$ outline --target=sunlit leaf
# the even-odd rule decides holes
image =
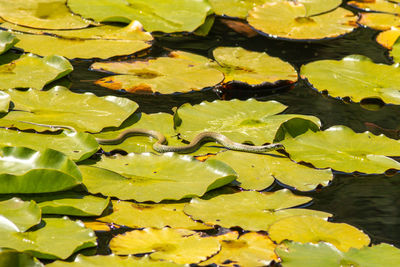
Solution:
[[[219,225],[226,228],[235,227],[240,227],[245,230],[257,231],[262,230],[266,231],[274,222],[286,217],[298,215],[314,215],[323,218],[331,216],[329,213],[305,209],[295,208],[290,208],[297,206],[302,205],[312,200],[307,197],[293,195],[290,190],[284,189],[274,192],[262,193],[254,191],[245,191],[228,195],[221,195],[208,200],[204,200],[197,198],[191,200],[190,204],[185,205],[184,212],[196,220],[200,220],[209,225]]]
[[[78,168],[68,157],[60,152],[50,149],[46,149],[41,152],[22,147],[4,147],[0,149],[0,193],[37,193],[52,192],[64,190],[80,184],[82,178]]]
[[[11,97],[6,93],[2,91],[0,91],[0,112],[5,113],[7,113],[9,110],[10,103],[11,101]]]
[[[28,251],[35,256],[40,258],[51,259],[60,258],[64,259],[70,256],[75,251],[88,247],[96,246],[96,237],[93,231],[85,228],[81,222],[72,221],[66,218],[49,218],[43,219],[43,223],[40,228],[34,231],[20,232],[0,226],[0,246],[14,249],[22,252],[24,251]]]
[[[377,30],[388,30],[392,27],[400,26],[400,17],[392,14],[380,13],[362,13],[360,18],[359,23]]]
[[[363,99],[368,98],[377,98],[387,103],[400,104],[400,88],[397,82],[400,77],[400,67],[396,65],[392,65],[378,64],[373,62],[369,58],[362,56],[352,55],[346,57],[341,60],[324,60],[312,62],[301,67],[301,75],[307,79],[318,91],[327,91],[331,97],[348,97],[355,102],[359,102]]]
[[[0,250],[0,266],[3,267],[12,267],[10,266],[17,267],[43,267],[45,266],[36,259],[29,254],[27,253],[22,253],[14,250],[8,249],[3,249],[5,248],[1,249]]]
[[[100,22],[119,22],[128,23],[133,20],[139,21],[148,32],[158,31],[170,33],[171,32],[193,31],[205,22],[207,16],[211,9],[207,1],[203,0],[194,1],[190,0],[172,1],[174,0],[154,0],[150,1],[142,0],[87,0],[83,1],[79,0],[68,0],[68,6],[74,13],[79,14],[86,18],[90,18]]]
[[[396,41],[400,36],[400,29],[398,28],[393,28],[393,26],[390,30],[384,31],[378,34],[376,41],[384,47],[391,50]],[[398,55],[397,58],[399,58]]]
[[[285,240],[289,240],[297,242],[305,243],[309,242],[313,243],[317,243],[322,241],[330,243],[340,250],[345,252],[352,248],[362,248],[370,243],[369,237],[361,231],[354,227],[344,223],[332,223],[315,216],[292,216],[294,217],[285,218],[276,222],[270,227],[268,232],[271,239],[279,243]]]
[[[111,225],[107,223],[96,221],[84,221],[84,223],[85,227],[93,230],[94,231],[109,231],[115,228],[119,228],[119,227],[115,225]]]
[[[2,31],[0,31],[0,54],[1,54],[5,52],[15,45],[18,41],[18,40],[15,36],[8,32]]]
[[[99,218],[98,220],[130,227],[133,228],[142,228],[146,227],[157,228],[162,228],[168,226],[174,228],[183,228],[193,230],[199,230],[210,229],[210,227],[204,225],[196,222],[191,219],[185,214],[183,212],[184,203],[158,204],[139,204],[123,201],[113,201],[113,212],[109,215]]]
[[[35,225],[39,223],[41,219],[41,210],[37,204],[33,201],[23,201],[20,199],[15,197],[8,200],[2,201],[0,203],[0,216],[4,217],[11,221],[17,227],[19,231],[23,232]]]
[[[345,263],[349,265],[358,266],[368,267],[381,266],[395,266],[400,260],[400,250],[392,245],[383,243],[370,247],[365,246],[359,249],[352,248],[347,252],[346,252],[342,261],[343,265]]]
[[[351,32],[356,26],[357,17],[351,12],[342,8],[338,8],[333,11],[319,15],[308,17],[305,5],[292,1],[276,1],[272,2],[268,2],[262,6],[258,6],[250,11],[247,20],[252,27],[272,37],[276,37],[288,39],[305,39],[314,40],[337,37],[344,34]]]
[[[104,157],[92,167],[88,166],[79,166],[82,172],[85,185],[90,193],[100,193],[106,196],[114,196],[122,200],[133,199],[140,202],[147,201],[159,202],[165,199],[180,199],[195,196],[201,196],[208,191],[232,182],[236,178],[236,174],[229,166],[222,162],[215,160],[210,160],[206,162],[200,162],[189,156],[182,156],[171,153],[166,153],[162,155],[155,155],[154,154],[129,154],[126,156],[117,155],[110,157]]]
[[[397,38],[397,39],[392,48],[392,49],[391,53],[390,53],[393,58],[393,59],[396,63],[400,63],[400,38]],[[400,92],[399,88],[397,91],[398,94]],[[396,32],[396,36],[398,33],[399,32]]]
[[[350,1],[346,3],[350,5],[367,11],[377,11],[391,13],[396,14],[400,14],[400,5],[394,1],[380,0],[372,0],[374,1],[368,0],[359,0],[355,1]]]
[[[220,250],[220,245],[218,239],[213,237],[201,237],[201,234],[193,231],[182,229],[174,229],[170,228],[156,229],[146,228],[142,230],[135,230],[115,237],[111,240],[110,245],[112,252],[118,255],[136,254],[151,253],[150,258],[158,260],[167,260],[182,264],[187,263],[197,263],[206,259]]]
[[[310,131],[295,138],[282,141],[286,150],[292,159],[298,162],[302,161],[311,163],[318,168],[325,168],[329,167],[336,170],[346,172],[352,172],[357,171],[367,173],[382,173],[389,169],[400,169],[400,163],[387,156],[399,156],[400,152],[400,141],[391,139],[383,135],[376,136],[368,132],[361,133],[357,133],[345,126],[334,126],[324,131],[314,132]]]

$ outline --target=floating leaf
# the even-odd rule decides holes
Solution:
[[[38,205],[33,201],[23,201],[18,198],[14,197],[10,199],[0,202],[0,217],[4,217],[11,221],[16,226],[19,231],[23,232],[35,225],[39,223],[41,219],[41,211]]]
[[[200,263],[202,266],[214,263],[218,266],[257,266],[268,266],[272,260],[278,261],[278,259],[274,252],[276,245],[270,240],[268,236],[260,233],[250,232],[242,235],[236,240],[222,240],[221,244],[222,244],[220,252],[211,258],[204,262]]]
[[[111,225],[107,223],[96,221],[85,221],[84,223],[85,227],[93,230],[94,231],[109,231],[114,229],[118,229],[119,227],[115,225]]]
[[[7,113],[9,110],[10,103],[11,101],[11,97],[6,93],[2,91],[0,91],[0,112]]]
[[[42,134],[9,130],[9,129],[0,128],[0,146],[21,146],[30,148],[36,150],[42,150],[48,148],[60,151],[65,154],[74,161],[81,161],[93,155],[98,149],[98,144],[94,138],[90,134],[79,132],[74,132],[64,131],[60,134]]]
[[[68,157],[60,152],[50,149],[46,149],[41,152],[22,147],[4,147],[0,149],[0,193],[4,194],[13,193],[38,193],[53,192],[68,189],[80,184],[82,178],[78,168]]]
[[[197,198],[193,199],[189,204],[184,207],[184,212],[196,220],[200,220],[209,225],[219,225],[227,228],[240,226],[243,230],[257,231],[263,230],[267,231],[270,226],[275,222],[283,218],[298,215],[314,215],[323,218],[332,216],[328,213],[313,210],[290,208],[301,205],[311,201],[311,198],[293,195],[290,190],[285,189],[274,192],[263,193],[252,191],[243,191],[238,193],[227,195],[221,195],[208,200],[204,200]]]
[[[224,84],[231,81],[238,81],[250,84],[251,85],[260,85],[264,83],[274,83],[280,81],[287,81],[291,83],[297,81],[297,72],[289,63],[285,62],[278,58],[269,56],[265,53],[254,52],[246,50],[240,47],[218,47],[213,52],[214,57],[221,67],[222,68],[217,68],[225,74]]]
[[[0,89],[17,88],[29,88],[42,89],[47,84],[66,75],[71,72],[72,72],[73,68],[69,61],[62,57],[53,55],[42,58],[36,56],[32,54],[21,55],[20,58],[7,64],[0,66]]]
[[[393,3],[396,1],[378,0],[372,0],[374,1],[368,0],[358,0],[356,1],[351,1],[347,2],[348,5],[356,7],[362,9],[366,11],[374,11],[385,12],[395,14],[400,14],[400,5],[397,3]]]
[[[110,245],[112,252],[118,255],[136,254],[151,253],[150,258],[157,260],[167,260],[182,264],[189,263],[197,263],[203,261],[220,250],[220,245],[218,239],[213,237],[201,237],[201,234],[193,231],[182,229],[174,229],[170,228],[156,229],[146,228],[142,230],[135,230],[115,237],[111,240]]]
[[[218,153],[214,158],[223,161],[234,168],[238,175],[237,181],[241,184],[239,186],[245,189],[262,190],[272,185],[275,179],[279,180],[282,183],[301,191],[307,191],[315,189],[319,185],[327,186],[333,178],[332,170],[319,170],[311,168],[295,163],[288,158],[275,152],[264,154],[260,154],[246,153],[234,151],[225,151],[227,152]]]
[[[43,227],[35,231],[21,232],[0,226],[0,246],[14,249],[20,251],[29,251],[35,256],[40,258],[51,259],[60,258],[64,259],[70,256],[74,252],[84,248],[96,246],[96,237],[93,231],[85,228],[81,222],[72,221],[66,218],[48,218],[43,220]]]
[[[76,0],[68,0],[68,6],[74,13],[79,14],[86,18],[90,18],[100,22],[119,22],[128,23],[133,20],[139,21],[148,32],[159,31],[169,33],[174,32],[193,31],[205,22],[207,16],[212,9],[205,0],[192,1],[193,0],[183,0],[179,1],[169,0],[155,0],[151,1],[141,0],[88,0],[84,1]]]
[[[100,193],[106,196],[114,196],[122,200],[133,199],[140,202],[147,201],[159,202],[165,199],[180,199],[195,196],[201,196],[208,191],[232,182],[236,177],[236,173],[225,163],[215,160],[210,160],[206,162],[200,162],[189,156],[182,156],[171,153],[165,153],[162,155],[155,155],[154,154],[129,154],[126,156],[117,155],[110,157],[104,157],[92,167],[86,166],[79,166],[82,172],[85,185],[90,193]]]
[[[276,1],[272,2],[268,2],[262,6],[258,6],[250,11],[247,20],[252,27],[272,37],[291,39],[316,40],[320,39],[337,37],[353,31],[356,26],[357,17],[351,12],[342,8],[338,8],[333,11],[319,15],[311,16],[307,15],[307,8],[301,3],[293,1]]]
[[[191,55],[186,55],[185,59],[179,56],[179,52],[170,53],[169,57],[161,57],[144,61],[120,62],[99,62],[92,64],[91,69],[117,73],[125,75],[109,76],[96,81],[96,84],[115,90],[123,89],[129,92],[146,94],[158,92],[164,94],[170,94],[176,92],[187,92],[213,86],[221,82],[224,78],[223,74],[210,66],[211,60],[193,54],[194,60]]]
[[[236,100],[226,101],[203,102],[198,105],[193,105],[186,103],[179,107],[175,114],[175,125],[182,138],[186,140],[191,140],[198,134],[207,131],[220,133],[225,135],[233,141],[241,143],[250,142],[256,145],[261,145],[268,142],[272,143],[279,127],[282,123],[295,117],[304,118],[310,120],[316,124],[320,125],[319,119],[313,116],[291,114],[275,115],[285,110],[287,106],[275,101],[262,102],[254,99],[250,99],[245,101]]]
[[[22,253],[14,250],[6,249],[2,248],[4,249],[0,249],[0,266],[5,267],[12,267],[10,266],[17,267],[44,267],[44,265],[42,264],[36,259],[29,254],[27,253]]]
[[[392,49],[391,53],[390,53],[393,58],[394,61],[398,63],[400,63],[400,38],[398,38],[394,44]],[[398,88],[396,92],[395,90],[395,93],[399,93],[400,91]],[[398,33],[399,32],[396,32],[396,36]],[[396,97],[398,96],[397,94]],[[396,65],[398,65],[397,63]]]
[[[193,230],[199,230],[210,229],[210,227],[204,225],[194,221],[183,212],[184,203],[158,204],[139,204],[123,201],[113,201],[113,212],[109,215],[99,218],[98,220],[102,221],[126,226],[132,228],[142,228],[146,227],[157,228],[162,228],[168,226],[174,228],[181,228]]]
[[[392,264],[396,264],[396,262],[400,262],[400,250],[392,245],[381,243],[381,244],[370,247],[365,246],[360,249],[351,248],[348,252],[345,253],[344,260],[341,261],[350,265],[351,264],[354,266],[363,266],[367,267],[380,266],[395,266]]]
[[[5,116],[0,119],[0,125],[7,127],[13,126],[15,122],[22,121],[52,125],[60,125],[73,127],[78,131],[88,131],[97,132],[106,127],[114,126],[118,126],[138,108],[137,104],[129,99],[112,96],[98,97],[91,93],[79,94],[69,91],[66,87],[57,86],[47,91],[29,90],[25,92],[12,89],[6,91],[11,97],[15,110],[10,112]],[[25,128],[19,129],[37,129],[36,125],[26,124]],[[39,129],[44,129],[39,126]]]
[[[360,19],[358,23],[378,30],[389,30],[391,27],[400,26],[400,17],[392,14],[380,13],[362,13]]]
[[[301,67],[301,75],[307,79],[318,91],[328,91],[329,95],[333,97],[348,97],[355,102],[359,102],[363,99],[368,98],[377,98],[387,103],[400,104],[400,88],[397,82],[400,77],[400,67],[396,65],[377,64],[373,62],[368,58],[363,56],[352,55],[346,57],[341,60],[324,60],[312,62]]]
[[[392,49],[394,44],[396,43],[396,41],[400,36],[400,29],[392,27],[390,30],[384,31],[378,34],[376,41],[384,47],[388,49]],[[396,56],[396,58],[399,58],[399,56]]]
[[[271,239],[279,243],[285,240],[290,240],[303,243],[311,242],[312,243],[317,243],[323,241],[330,243],[340,250],[345,252],[352,248],[362,248],[370,243],[369,237],[361,231],[354,227],[344,223],[332,223],[315,216],[294,216],[282,219],[276,222],[270,227],[268,232]]]
[[[367,173],[382,173],[389,169],[400,169],[400,163],[386,156],[398,156],[400,153],[400,142],[382,135],[376,136],[368,132],[360,133],[356,133],[346,126],[334,126],[326,130],[314,133],[310,131],[295,138],[282,141],[287,151],[292,159],[298,162],[303,161],[308,162],[319,168],[325,168],[329,167],[336,170],[346,172],[352,172],[357,171]]]
[[[13,0],[12,6],[8,0],[0,0],[0,15],[4,20],[21,25],[34,28],[57,29],[70,29],[87,27],[90,23],[78,16],[71,13],[66,5],[66,0],[44,0],[39,1],[35,0]]]
[[[0,31],[0,54],[2,54],[8,50],[15,45],[18,41],[18,40],[15,36],[8,32],[2,31]]]

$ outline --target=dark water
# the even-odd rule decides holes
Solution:
[[[400,174],[389,177],[384,175],[358,175],[336,173],[332,185],[314,192],[300,193],[313,197],[314,201],[310,208],[326,211],[334,214],[333,221],[348,223],[366,232],[372,239],[374,243],[387,242],[400,247]],[[387,50],[378,45],[374,40],[378,32],[367,28],[359,28],[352,33],[338,39],[310,43],[275,40],[260,36],[248,38],[234,32],[217,20],[208,37],[200,37],[191,35],[183,36],[165,36],[157,38],[153,47],[149,52],[149,56],[157,56],[167,52],[164,48],[185,50],[203,55],[209,56],[212,49],[219,46],[240,46],[255,51],[263,51],[289,62],[297,68],[307,62],[324,59],[338,59],[351,54],[359,54],[369,57],[375,62],[391,64]],[[400,106],[386,105],[377,110],[373,111],[364,108],[359,104],[344,102],[340,100],[324,96],[314,90],[304,80],[300,80],[291,90],[263,90],[249,91],[244,88],[228,97],[237,98],[255,97],[261,100],[276,100],[289,106],[285,113],[293,113],[315,115],[322,120],[324,129],[334,125],[347,125],[359,133],[367,130],[365,122],[373,123],[383,128],[395,130],[400,128]],[[162,95],[135,95],[122,92],[116,92],[96,86],[92,82],[108,74],[89,71],[90,61],[74,61],[75,70],[70,76],[71,90],[78,92],[92,92],[98,95],[104,95],[111,94],[126,97],[135,101],[140,105],[139,111],[148,113],[163,112],[171,112],[171,108],[182,105],[187,102],[195,104],[205,100],[211,101],[219,98],[219,95],[212,90],[168,96]],[[105,246],[109,237],[104,236],[101,246]]]

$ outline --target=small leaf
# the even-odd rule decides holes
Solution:
[[[12,34],[10,32],[0,31],[0,54],[2,54],[7,51],[16,44],[19,40]]]
[[[39,206],[33,201],[23,201],[18,198],[14,197],[10,199],[0,202],[0,216],[4,217],[13,222],[19,231],[23,232],[27,230],[33,226],[39,223],[41,219],[41,210]]]

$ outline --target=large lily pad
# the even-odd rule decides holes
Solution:
[[[336,170],[346,172],[352,172],[357,171],[367,173],[382,173],[389,169],[400,169],[400,163],[386,156],[399,156],[400,152],[400,142],[382,135],[376,136],[368,132],[360,133],[356,133],[346,126],[334,126],[324,131],[314,132],[310,131],[293,139],[289,139],[282,141],[286,150],[292,159],[298,162],[303,161],[308,162],[319,168],[325,168],[329,167]]]
[[[368,58],[363,56],[352,55],[346,57],[341,60],[323,60],[305,64],[301,69],[301,75],[307,79],[318,91],[327,91],[331,97],[348,97],[355,102],[359,102],[366,98],[377,98],[387,103],[400,104],[400,88],[396,82],[400,77],[400,67],[396,65],[377,64]]]
[[[66,218],[49,218],[43,220],[43,224],[41,228],[34,231],[21,232],[8,228],[0,226],[0,246],[14,249],[22,252],[27,251],[31,252],[34,256],[41,258],[50,259],[60,258],[65,259],[71,255],[74,252],[84,248],[96,246],[96,237],[93,231],[85,228],[81,222],[72,221]]]
[[[18,41],[18,39],[13,35],[9,32],[0,31],[0,54],[1,54],[5,52],[15,45]]]
[[[115,90],[123,89],[126,91],[134,93],[142,93],[146,94],[158,92],[164,94],[170,94],[176,92],[188,92],[194,90],[200,90],[206,87],[210,87],[219,83],[224,79],[224,75],[219,71],[208,65],[213,62],[206,58],[195,55],[186,55],[190,53],[185,53],[181,56],[182,52],[175,52],[166,57],[161,57],[144,61],[120,62],[97,62],[92,65],[91,69],[123,74],[123,75],[109,76],[96,81],[96,84]]]
[[[369,237],[361,231],[354,227],[344,223],[332,223],[315,216],[292,216],[278,221],[271,226],[268,231],[270,238],[278,243],[282,242],[284,240],[289,240],[297,242],[306,243],[308,242],[315,243],[322,241],[330,243],[340,250],[345,252],[352,248],[362,248],[370,243]]]
[[[202,230],[211,228],[205,225],[194,221],[189,217],[183,213],[184,203],[158,204],[139,204],[123,201],[113,201],[113,212],[109,215],[99,218],[98,220],[111,223],[122,225],[133,228],[141,228],[148,227],[160,229],[167,226],[174,228],[181,228],[193,230]]]
[[[87,27],[90,23],[78,16],[71,13],[66,5],[66,0],[43,0],[39,1],[35,0],[13,0],[12,4],[6,0],[0,0],[0,16],[5,20],[17,24],[34,28],[57,29],[70,29]]]
[[[215,160],[210,160],[206,162],[200,162],[189,156],[182,156],[171,153],[166,153],[162,155],[145,154],[129,154],[126,156],[117,155],[110,157],[104,157],[92,167],[86,166],[81,166],[80,168],[83,174],[85,185],[91,193],[100,193],[106,196],[114,196],[124,200],[129,199],[133,199],[140,202],[147,201],[159,202],[165,199],[180,199],[195,196],[201,196],[208,191],[232,182],[236,177],[236,173],[225,163]]]
[[[129,99],[112,96],[98,97],[93,94],[88,93],[82,94],[73,93],[64,87],[57,86],[47,91],[29,90],[25,92],[12,89],[6,91],[11,97],[15,109],[0,119],[0,125],[8,127],[13,126],[15,122],[24,121],[49,125],[60,125],[73,127],[78,131],[88,131],[97,132],[106,127],[118,126],[138,108],[137,104]],[[17,128],[24,129],[37,129],[36,125],[26,123],[25,127],[22,128],[21,122]],[[41,131],[43,127],[38,126]]]
[[[247,20],[249,24],[259,31],[273,37],[277,37],[287,39],[314,40],[337,37],[353,31],[356,26],[357,17],[351,12],[342,8],[338,8],[331,12],[320,14],[322,15],[309,16],[305,5],[297,1],[279,1],[269,2],[261,6],[256,7],[250,11]]]
[[[18,88],[31,88],[42,89],[47,84],[68,74],[68,73],[72,72],[73,68],[69,61],[62,57],[58,56],[49,56],[42,58],[36,56],[32,54],[21,55],[20,58],[7,64],[0,66],[0,89]]]
[[[0,249],[0,266],[3,267],[8,267],[12,266],[15,267],[43,267],[45,266],[28,253],[22,253],[14,250],[8,249]]]
[[[41,219],[41,210],[37,204],[33,201],[23,201],[20,199],[15,197],[8,200],[2,201],[0,203],[0,217],[5,217],[15,225],[19,231],[23,232],[35,225],[39,223]]]
[[[274,83],[280,81],[286,81],[292,83],[297,81],[297,72],[289,63],[285,62],[278,58],[269,56],[265,53],[254,52],[246,50],[240,47],[218,47],[213,52],[214,57],[221,67],[222,68],[217,68],[225,74],[224,84],[231,81],[238,81],[253,85],[259,85],[265,83]]]
[[[380,0],[372,0],[374,1],[368,0],[358,0],[356,1],[350,1],[346,4],[362,9],[366,11],[374,11],[385,12],[395,14],[400,14],[400,5],[394,1]]]
[[[201,234],[193,231],[182,229],[174,229],[170,228],[156,229],[146,228],[142,230],[135,230],[115,237],[111,240],[110,245],[112,252],[118,255],[136,254],[151,253],[150,258],[158,260],[167,260],[182,264],[189,263],[197,263],[206,259],[220,250],[220,244],[217,238],[213,237],[201,237]]]
[[[141,0],[88,0],[84,1],[76,0],[68,0],[68,6],[73,12],[81,15],[86,18],[90,18],[100,22],[108,21],[128,23],[133,20],[138,20],[148,32],[159,31],[168,33],[173,32],[193,31],[205,22],[207,16],[211,9],[210,5],[204,0],[193,1],[189,0],[173,1],[175,0],[155,0],[151,1]]]
[[[39,193],[59,191],[74,187],[80,183],[82,178],[79,170],[72,160],[68,159],[68,157],[60,152],[50,149],[46,149],[41,152],[22,147],[4,147],[0,149],[0,193]]]
[[[272,143],[279,127],[284,122],[296,117],[303,118],[310,120],[316,124],[320,125],[319,119],[313,116],[290,114],[274,115],[285,110],[287,106],[275,101],[262,102],[254,99],[250,99],[245,101],[236,100],[224,101],[203,102],[198,105],[192,105],[187,103],[178,108],[175,114],[175,126],[183,139],[191,141],[197,134],[208,131],[221,133],[225,135],[233,141],[241,143],[245,142],[249,142],[255,145],[261,145],[265,143]]]
[[[311,198],[293,195],[290,190],[285,189],[274,192],[263,193],[252,191],[245,191],[228,195],[221,195],[208,200],[204,200],[197,198],[193,199],[190,203],[185,206],[184,212],[196,220],[200,220],[209,225],[219,225],[227,228],[239,226],[245,230],[258,231],[262,230],[267,231],[274,222],[286,217],[298,215],[314,215],[325,219],[332,215],[328,213],[306,209],[292,208],[291,207],[299,206],[311,201]]]

